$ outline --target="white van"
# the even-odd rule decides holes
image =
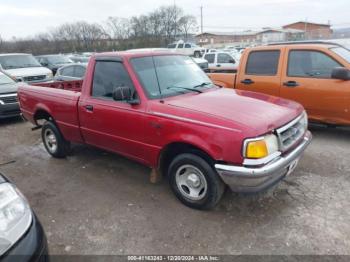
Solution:
[[[0,54],[0,70],[2,70],[12,77],[14,80],[30,83],[45,82],[53,80],[53,75],[51,70],[42,66],[31,54],[15,53],[17,54]]]

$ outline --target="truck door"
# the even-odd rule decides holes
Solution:
[[[129,104],[125,101],[116,101],[112,99],[113,88],[121,86],[128,86],[134,89],[133,83],[127,71],[122,62],[118,61],[111,61],[97,60],[95,66],[91,89],[91,94],[82,96],[79,103],[79,115],[82,134],[86,143],[92,145],[130,157],[143,162],[145,155],[143,144],[144,135],[142,131],[143,130],[144,120],[143,114],[144,110],[142,105],[133,105]]]
[[[217,53],[216,70],[217,70],[224,73],[235,73],[237,70],[237,63],[236,61],[230,54],[226,53]]]
[[[332,70],[336,67],[344,67],[341,63],[336,60],[328,50],[307,49],[299,47],[289,46],[287,50],[281,82],[281,96],[298,102],[302,104],[308,113],[311,119],[335,123],[340,120],[349,119],[349,98],[350,86],[348,81],[344,81],[331,78]]]
[[[215,66],[215,55],[216,57],[215,53],[208,53],[204,55],[204,59],[208,61],[208,66],[210,70],[213,70]]]
[[[259,92],[275,96],[279,96],[279,93],[281,77],[282,63],[280,63],[283,52],[283,48],[275,47],[273,48],[265,49],[258,50],[254,49],[250,51],[245,51],[249,53],[245,53],[241,60],[242,62],[239,68],[238,73],[236,84],[237,89]]]

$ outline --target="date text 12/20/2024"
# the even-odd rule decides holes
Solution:
[[[204,255],[200,256],[173,256],[169,255],[165,256],[159,255],[161,256],[156,255],[158,256],[128,256],[128,261],[220,261],[220,258],[217,256],[210,256]]]

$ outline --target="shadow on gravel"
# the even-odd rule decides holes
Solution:
[[[14,117],[10,118],[0,119],[0,127],[2,126],[6,126],[16,124],[23,123],[24,121],[19,115],[18,117]]]
[[[309,129],[313,134],[314,135],[327,135],[333,137],[345,137],[349,138],[350,134],[350,127],[341,126],[335,127],[337,126],[326,126],[326,125],[310,123],[309,128]]]

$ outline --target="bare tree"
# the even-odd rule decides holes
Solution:
[[[62,24],[43,33],[26,39],[20,39],[14,38],[10,41],[4,41],[0,39],[0,47],[3,52],[30,52],[35,54],[76,52],[91,51],[121,50],[133,48],[163,46],[176,39],[180,34],[184,34],[186,39],[190,32],[194,31],[196,26],[196,21],[194,17],[189,15],[185,15],[182,9],[175,5],[159,7],[150,13],[130,18],[109,17],[104,23],[91,23],[83,21]]]
[[[182,33],[184,34],[186,42],[188,39],[188,34],[197,30],[197,21],[195,17],[191,15],[186,15],[182,17],[181,17],[179,21],[179,27]]]

